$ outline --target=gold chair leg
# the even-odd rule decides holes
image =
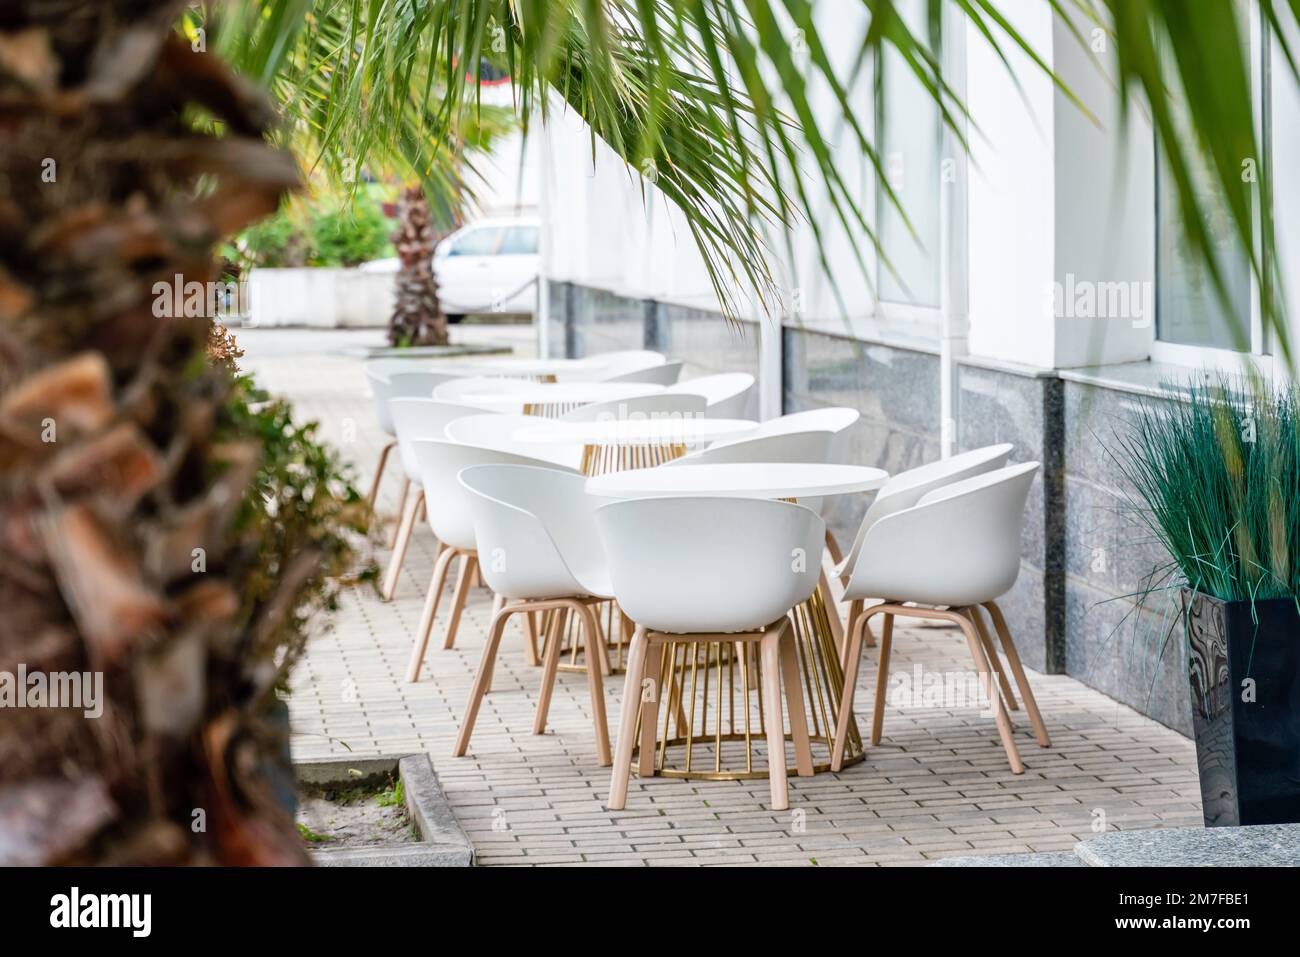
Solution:
[[[892,646],[893,615],[886,613],[884,617],[878,662],[877,686],[873,707],[873,716],[871,736],[871,744],[878,745],[882,735],[884,711],[886,702],[889,676],[889,668]]]

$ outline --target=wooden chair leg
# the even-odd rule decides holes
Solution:
[[[505,600],[504,596],[493,594],[492,615],[495,616],[505,605]],[[488,675],[486,686],[486,693],[491,693],[493,680],[495,669],[495,661],[494,661]]]
[[[1008,664],[1019,688],[1032,727],[1039,745],[1043,747],[1051,747],[1050,738],[1044,724],[1029,683],[1003,615],[994,601],[984,603],[1007,658]]]
[[[640,735],[638,757],[638,775],[644,779],[654,775],[659,707],[663,694],[662,668],[664,655],[662,646],[651,644],[647,650],[641,674],[638,692],[641,701],[640,720]]]
[[[796,768],[798,776],[812,776],[814,772],[798,658],[794,637],[787,619],[781,626],[779,638],[780,662],[789,722],[796,758]]]
[[[841,618],[826,575],[824,569],[820,573],[818,586],[827,614],[830,626],[830,632],[836,648],[842,650],[844,646],[845,634],[844,624]]]
[[[999,735],[1013,774],[1023,774],[1024,768],[1014,741],[1009,719],[985,655],[973,622],[965,615],[954,609],[957,614],[958,622],[966,638],[971,656],[976,665],[982,685],[986,690]]]
[[[535,667],[540,664],[540,659],[537,641],[538,629],[535,613],[529,612],[523,616],[524,638],[525,636],[524,647],[526,660],[529,666]]]
[[[603,648],[603,638],[595,613],[590,605],[582,604],[578,606],[578,614],[582,617],[584,625],[583,631],[587,654],[587,675],[592,708],[598,760],[599,766],[610,766],[611,756],[601,667],[592,667],[593,658],[599,661],[597,648]]]
[[[839,544],[829,525],[827,525],[825,531],[825,546],[830,555],[833,565],[838,566],[843,560],[843,555]]]
[[[648,643],[644,627],[638,627],[634,633],[629,651],[617,743],[611,774],[610,791],[606,806],[610,810],[624,810],[628,787],[634,734],[635,714],[641,702],[640,689]]]
[[[1018,710],[1019,706],[999,657],[985,626],[979,606],[969,606],[964,613],[971,619],[975,627],[986,656],[993,670],[997,675],[1002,696],[1009,710]]]
[[[867,626],[867,614],[862,614],[857,617],[849,634],[843,669],[844,677],[832,749],[831,765],[832,771],[839,772],[842,768],[843,756],[847,741],[848,727],[853,715],[853,703],[858,673],[860,668],[863,633]]]
[[[768,767],[772,810],[787,810],[789,805],[785,756],[780,671],[780,631],[774,630],[764,635],[760,642],[764,721],[768,747]]]
[[[416,514],[416,503],[410,502],[403,511],[394,548],[384,580],[381,592],[384,601],[390,601],[394,594],[400,572],[414,527]]]
[[[417,681],[440,600],[450,563],[455,554],[454,550],[446,548],[439,555],[435,563],[416,638],[408,665],[406,676],[408,683]]]
[[[845,663],[848,643],[847,638],[848,634],[852,631],[858,618],[863,612],[863,601],[859,599],[851,601],[845,627],[845,643],[839,648],[841,670]]]
[[[547,613],[546,636],[543,647],[544,661],[537,709],[533,729],[534,734],[539,735],[545,732],[554,685],[561,653],[561,634],[560,624],[563,619],[564,609],[554,609]]]
[[[398,445],[397,441],[393,440],[384,446],[380,454],[373,480],[367,499],[369,507],[373,513],[387,461],[392,451]]]
[[[449,649],[453,648],[460,618],[467,600],[472,572],[477,563],[477,554],[470,552],[461,552],[461,559],[451,611],[444,636],[443,649]]]
[[[882,735],[884,711],[886,702],[889,676],[889,668],[892,646],[893,614],[884,614],[878,662],[877,687],[873,704],[873,716],[870,742],[874,745],[879,744]]]
[[[411,484],[408,478],[404,477],[402,481],[396,513],[397,513],[399,521],[394,523],[387,544],[390,549],[394,548],[399,534],[400,520],[404,517]],[[420,520],[417,513],[414,520]]]
[[[453,756],[460,757],[466,753],[481,702],[486,693],[486,686],[505,626],[509,614],[509,610],[502,610],[493,617],[477,676],[469,698],[465,715],[453,751]]]

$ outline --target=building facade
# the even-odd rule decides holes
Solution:
[[[1080,110],[1027,55],[1008,49],[1009,67],[953,7],[932,38],[950,84],[970,110],[965,150],[920,86],[886,55],[852,91],[912,230],[884,199],[872,166],[845,135],[835,149],[843,177],[860,189],[884,254],[867,237],[831,236],[826,270],[807,229],[796,235],[794,261],[783,264],[788,279],[786,315],[721,319],[699,255],[679,217],[636,172],[600,147],[571,118],[555,117],[543,136],[540,165],[544,274],[538,338],[545,352],[573,356],[616,348],[655,348],[687,361],[686,376],[742,369],[760,377],[764,416],[828,405],[852,406],[863,414],[854,437],[854,460],[897,472],[963,449],[1013,442],[1013,460],[1043,463],[1027,514],[1020,579],[1004,604],[1026,663],[1047,672],[1067,673],[1172,727],[1190,733],[1185,659],[1169,589],[1149,590],[1168,561],[1133,508],[1112,437],[1147,404],[1173,400],[1180,386],[1207,369],[1240,369],[1243,358],[1275,376],[1286,373],[1259,321],[1259,299],[1243,251],[1222,245],[1233,309],[1226,312],[1180,241],[1179,212],[1160,175],[1160,159],[1141,102],[1120,110],[1106,30],[1062,21],[1045,2],[1004,5],[1020,31],[1089,110]],[[1249,29],[1262,157],[1243,157],[1243,177],[1267,162],[1284,169],[1300,132],[1300,99],[1290,75],[1268,69],[1282,55],[1254,12],[1242,7]],[[1279,275],[1290,277],[1300,246],[1287,240],[1300,226],[1300,183],[1276,176],[1272,187]],[[831,0],[816,7],[845,70],[866,27],[859,3]],[[863,504],[845,499],[835,516],[835,532],[851,541]],[[919,32],[925,3],[917,0],[907,10]],[[826,101],[827,130],[835,126],[835,110]]]

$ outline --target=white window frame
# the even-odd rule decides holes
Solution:
[[[1151,360],[1157,362],[1234,373],[1252,367],[1263,376],[1271,377],[1285,364],[1274,362],[1264,330],[1261,311],[1261,295],[1257,279],[1252,270],[1250,285],[1251,313],[1250,348],[1248,352],[1216,347],[1192,345],[1161,341],[1158,336],[1158,306],[1156,320],[1152,324]],[[1269,100],[1265,70],[1266,58],[1270,55],[1259,8],[1252,2],[1249,13],[1252,110],[1256,139],[1269,158],[1269,170],[1273,169],[1271,139],[1268,135],[1272,119],[1266,122]],[[1253,192],[1253,222],[1252,241],[1257,262],[1262,255],[1262,214],[1259,189]],[[1157,229],[1160,220],[1159,189],[1153,189]],[[1157,257],[1156,276],[1158,284],[1159,268]],[[1265,263],[1266,274],[1272,264]],[[1155,153],[1159,162],[1159,148]]]
[[[878,250],[875,256],[875,275],[873,281],[871,316],[886,326],[896,324],[907,327],[908,335],[932,337],[937,344],[943,328],[943,298],[942,287],[944,279],[941,261],[945,224],[941,214],[936,249],[926,251],[932,258],[940,290],[940,302],[932,307],[882,298],[880,294],[880,275],[887,267]],[[871,113],[877,134],[877,144],[883,141],[882,116],[879,84],[874,82],[870,85]],[[873,179],[871,198],[878,238],[882,211],[889,203],[879,182]],[[943,146],[947,141],[941,115],[939,119],[940,169],[943,162]],[[944,48],[944,34],[949,25],[947,16],[941,19],[939,40],[941,55]],[[883,65],[878,61],[873,64],[873,70],[880,71]],[[881,163],[886,159],[882,153]]]

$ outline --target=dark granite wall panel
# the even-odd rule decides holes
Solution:
[[[1191,730],[1186,650],[1172,592],[1155,591],[1139,602],[1132,597],[1151,587],[1153,572],[1166,566],[1170,559],[1134,510],[1132,491],[1117,462],[1106,450],[1116,448],[1114,434],[1138,411],[1137,398],[1120,391],[1066,381],[1064,387],[1066,486],[1066,523],[1063,539],[1066,591],[1066,669],[1069,674],[1169,726],[1189,735]]]
[[[554,283],[564,288],[565,308],[561,314],[564,324],[564,333],[560,338],[564,343],[565,355],[576,358],[604,352],[644,348],[645,324],[645,305],[643,301],[630,299],[599,289],[568,283]],[[558,338],[552,330],[552,343]]]
[[[955,442],[962,451],[1005,442],[1012,443],[1011,462],[1037,461],[1042,465],[1028,499],[1022,536],[1022,561],[1020,577],[1010,594],[999,600],[1025,662],[1035,669],[1056,673],[1065,670],[1063,580],[1059,542],[1064,526],[1064,493],[1061,443],[1062,409],[1060,381],[1054,377],[1037,377],[962,363],[957,366]]]
[[[661,337],[662,350],[672,358],[684,360],[682,379],[729,372],[746,372],[757,377],[759,360],[759,328],[751,323],[729,323],[718,313],[662,303],[660,310],[663,324],[667,327],[666,340]]]
[[[845,406],[857,409],[862,417],[854,427],[851,438],[852,462],[897,472],[939,458],[939,361],[935,355],[863,343],[842,337],[787,327],[784,331],[784,409],[787,413],[831,406]],[[865,496],[840,496],[831,515],[831,527],[845,550],[852,543],[869,499]]]

